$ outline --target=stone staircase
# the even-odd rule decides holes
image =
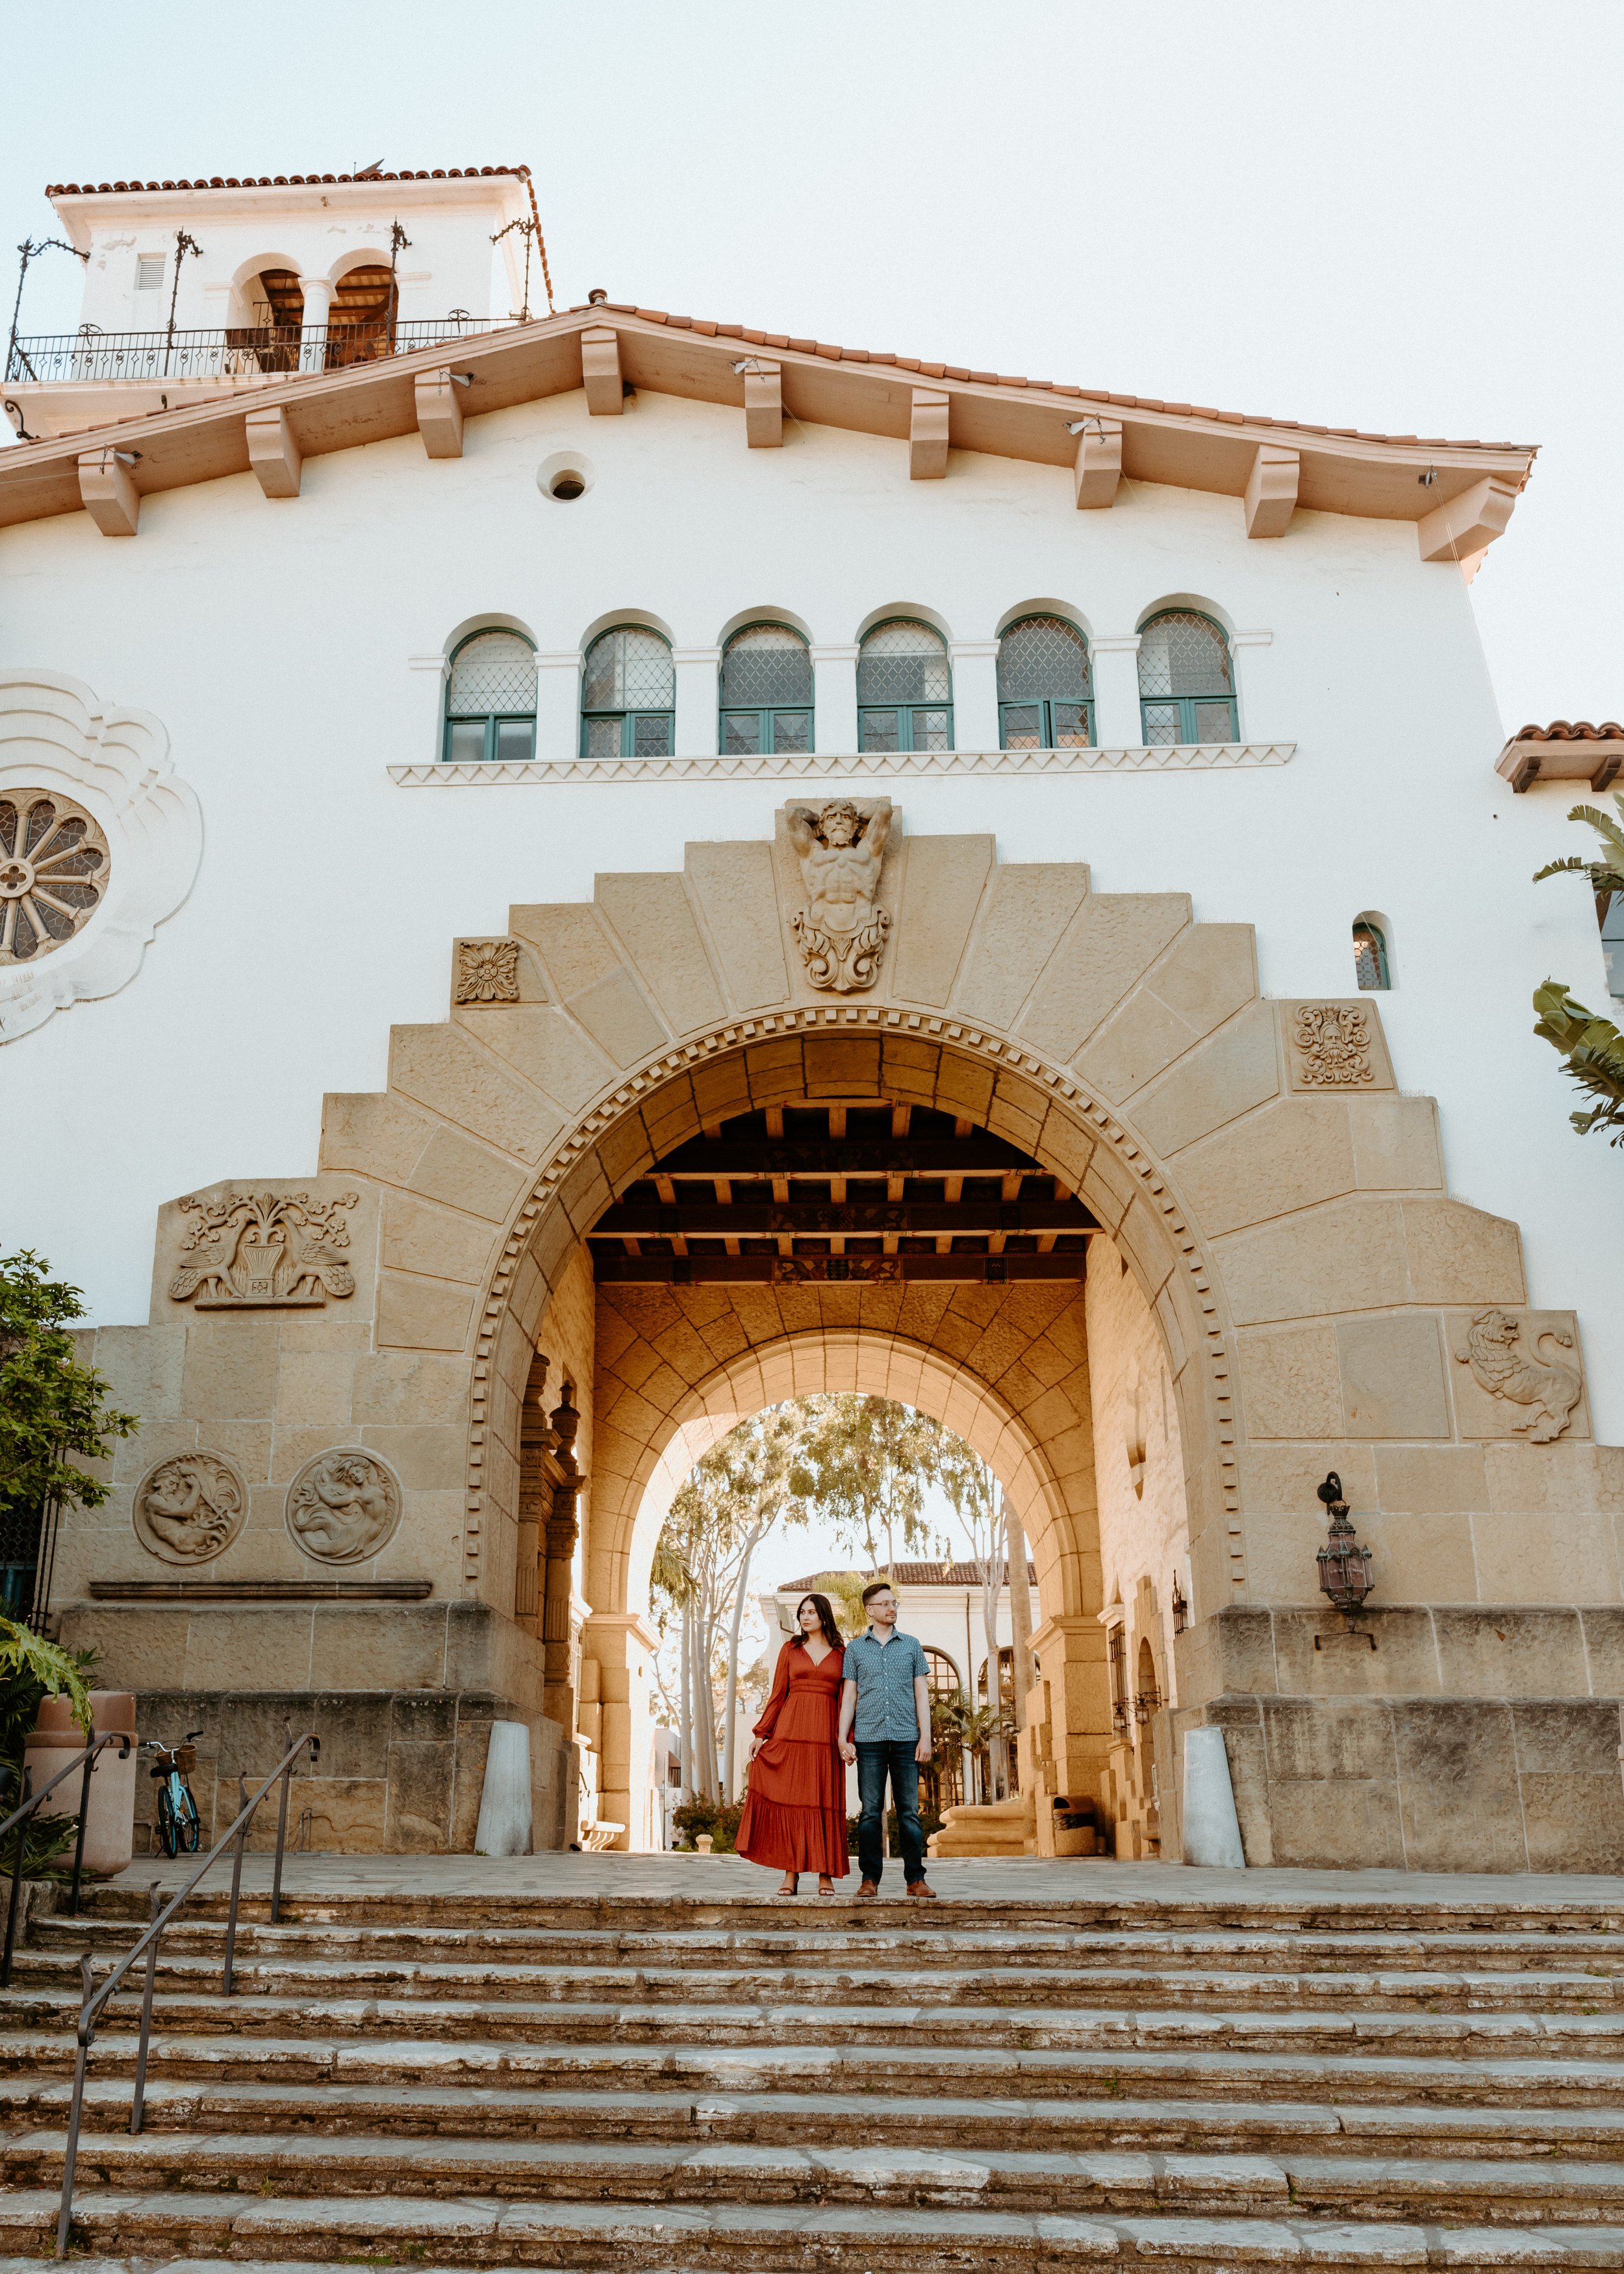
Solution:
[[[880,1905],[639,1898],[292,1897],[279,1928],[251,1923],[238,1938],[239,1995],[221,1997],[222,1902],[165,1939],[142,2136],[128,2135],[137,1999],[120,2001],[93,2052],[75,2204],[79,2252],[129,2266],[335,2263],[657,2270],[1043,2270],[1104,2260],[1179,2270],[1624,2267],[1624,1912],[1538,1904],[1112,1901],[1088,1873],[1075,1900]],[[83,1949],[104,1962],[133,1939],[145,1901],[108,1889],[86,1919],[38,1921],[0,2016],[0,2247],[19,2264],[52,2248]]]

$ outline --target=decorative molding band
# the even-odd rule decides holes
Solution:
[[[838,754],[785,753],[673,757],[622,757],[391,765],[387,770],[395,786],[405,787],[553,785],[665,780],[816,779],[851,776],[881,779],[1221,770],[1285,766],[1297,754],[1294,742],[1065,749]]]

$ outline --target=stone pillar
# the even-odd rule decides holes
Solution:
[[[328,323],[335,286],[329,279],[303,276],[299,279],[303,299],[300,366],[301,372],[320,372],[326,365],[325,330]]]
[[[1001,747],[996,687],[996,662],[999,643],[996,640],[955,643],[951,649],[954,708],[954,747],[966,751],[991,751]]]
[[[680,757],[714,756],[718,751],[719,647],[673,650],[673,658],[675,672],[674,754]]]
[[[611,1844],[620,1849],[645,1848],[649,1781],[650,1664],[658,1642],[637,1613],[594,1613],[588,1620],[583,1638],[584,1689],[586,1657],[595,1662],[598,1706],[599,1818],[624,1826]]]
[[[1137,656],[1140,643],[1139,634],[1098,637],[1092,643],[1091,659],[1094,692],[1095,741],[1100,748],[1138,748],[1143,742],[1139,709]]]
[[[1107,1637],[1093,1615],[1067,1615],[1047,1619],[1031,1638],[1035,1681],[1029,1697],[1027,1725],[1020,1738],[1023,1784],[1035,1799],[1037,1853],[1053,1854],[1053,1801],[1056,1796],[1099,1798],[1112,1736],[1106,1661]]]
[[[859,650],[855,644],[835,646],[813,646],[810,651],[814,667],[816,714],[815,727],[816,748],[820,753],[846,755],[859,750],[856,688],[856,666]]]
[[[447,676],[447,659],[442,652],[408,657],[408,668],[412,674],[411,698],[412,735],[408,746],[409,764],[438,763],[445,754],[444,692]]]

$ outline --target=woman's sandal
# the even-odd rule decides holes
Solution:
[[[786,1873],[785,1881],[778,1891],[781,1895],[791,1896],[798,1894],[799,1873]]]
[[[831,1896],[836,1892],[831,1879],[827,1874],[820,1874],[816,1892],[819,1896]]]

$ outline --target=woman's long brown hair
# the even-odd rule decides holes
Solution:
[[[837,1625],[832,1608],[828,1598],[820,1593],[810,1593],[801,1598],[796,1610],[796,1630],[791,1639],[795,1646],[805,1648],[807,1638],[800,1624],[800,1612],[809,1603],[816,1608],[823,1638],[831,1649],[843,1648],[843,1638]]]

